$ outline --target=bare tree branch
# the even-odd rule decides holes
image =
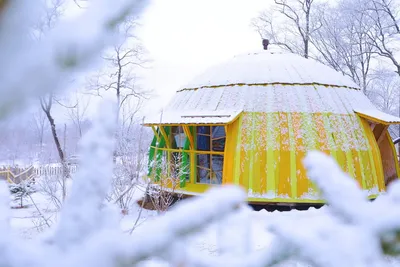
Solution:
[[[315,4],[313,0],[274,0],[275,6],[275,12],[271,13],[261,13],[259,17],[253,21],[253,25],[262,38],[266,38],[270,40],[270,43],[278,45],[291,52],[299,54],[306,58],[310,57],[310,44],[311,34],[322,26],[321,25],[313,22],[312,19],[314,12],[314,8]],[[278,13],[278,16],[274,17],[274,13]]]

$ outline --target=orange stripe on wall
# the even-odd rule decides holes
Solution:
[[[342,123],[340,117],[339,118],[340,115],[335,114],[331,114],[329,117],[329,121],[331,126],[332,132],[331,134],[336,145],[336,152],[337,162],[340,166],[343,171],[347,173],[347,167],[346,154],[344,150],[344,145],[343,143],[344,139],[342,135],[342,126],[343,128]]]
[[[265,183],[266,175],[265,168],[266,170],[265,161],[265,157],[263,166],[263,154],[265,154],[266,146],[266,133],[265,135],[266,127],[265,114],[261,113],[256,113],[254,116],[254,120],[255,129],[253,129],[254,133],[253,132],[254,138],[253,165],[253,175],[252,188],[253,192],[257,193],[261,193],[262,189],[262,181],[264,175],[264,185]],[[261,152],[264,151],[264,153]]]
[[[361,171],[361,166],[362,162],[360,158],[360,154],[359,151],[355,150],[356,149],[351,149],[351,151],[354,167],[354,177],[357,181],[361,189],[363,186]]]
[[[301,128],[302,124],[302,118],[301,114],[296,112],[297,113],[292,113],[292,121],[295,140],[296,152],[296,166],[297,172],[296,170],[297,180],[297,196],[300,197],[304,194],[308,193],[310,183],[307,177],[306,170],[303,163],[304,158],[306,153],[305,150],[306,149],[303,140],[303,136]]]
[[[226,141],[224,158],[223,177],[223,182],[226,183],[233,183],[234,171],[235,148],[236,146],[236,138],[239,133],[238,132],[239,119],[227,126]]]
[[[247,191],[249,188],[249,170],[251,150],[251,135],[253,130],[252,127],[252,120],[251,122],[252,114],[250,113],[245,113],[244,115],[243,113],[242,129],[241,133],[242,133],[241,139],[240,150],[240,183]]]
[[[367,186],[364,168],[364,161],[363,157],[366,155],[362,153],[362,152],[367,150],[368,146],[367,147],[368,141],[369,140],[364,140],[365,136],[363,133],[364,128],[360,122],[355,115],[355,116],[350,117],[350,119],[353,125],[353,130],[351,131],[353,143],[353,146],[358,148],[360,149],[354,149],[355,156],[353,154],[355,167],[355,172],[356,178],[360,185],[364,187],[366,188],[364,189],[372,188],[370,187],[374,185]]]
[[[370,157],[369,153],[371,152],[367,151],[360,151],[360,158],[362,166],[362,171],[364,175],[364,183],[365,183],[367,188],[370,188],[374,186],[373,180],[374,175],[374,171],[371,165]]]
[[[380,153],[379,149],[374,136],[370,127],[368,123],[365,119],[360,118],[361,121],[363,125],[370,147],[369,161],[370,163],[371,168],[371,172],[365,174],[367,184],[374,183],[375,183],[374,178],[374,176],[377,177],[379,190],[381,191],[385,190],[384,179]],[[374,172],[375,169],[375,174]]]
[[[279,168],[280,174],[279,172],[278,189],[278,195],[283,195],[291,197],[292,196],[291,191],[291,187],[290,182],[291,184],[290,173],[290,152],[289,133],[288,118],[287,113],[279,113],[279,125],[280,147],[280,158],[278,162],[279,164]]]
[[[265,113],[261,113],[260,116],[260,128],[259,139],[258,139],[260,143],[259,156],[259,165],[260,185],[260,193],[264,195],[267,191],[267,129],[267,116]]]

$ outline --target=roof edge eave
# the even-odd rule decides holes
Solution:
[[[218,111],[205,112],[211,115],[201,115],[201,112],[197,113],[189,114],[183,112],[180,114],[173,113],[174,117],[172,119],[162,120],[162,116],[158,116],[161,118],[157,121],[153,119],[146,120],[140,125],[149,127],[154,126],[173,126],[186,125],[190,126],[203,125],[216,125],[214,126],[223,125],[228,125],[232,123],[237,120],[240,115],[242,114],[243,110],[229,111],[225,111],[224,114],[225,115],[217,114],[212,115],[212,112],[216,112]],[[201,120],[197,120],[198,117]]]
[[[177,92],[187,91],[194,90],[210,88],[232,87],[237,86],[271,86],[275,85],[290,86],[321,86],[330,87],[343,88],[360,91],[362,90],[358,87],[343,85],[327,84],[315,82],[311,83],[295,83],[275,82],[271,82],[269,83],[231,83],[216,85],[205,85],[201,86],[185,87],[176,91]]]
[[[381,124],[386,125],[393,125],[400,124],[400,118],[395,116],[378,110],[379,109],[373,110],[364,110],[354,109],[353,111],[358,115],[363,118],[370,121]]]

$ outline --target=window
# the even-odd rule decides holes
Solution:
[[[198,153],[197,158],[197,183],[217,184],[221,184],[222,180],[223,162],[224,158],[223,154],[225,146],[225,142],[226,138],[225,129],[223,126],[197,126],[197,150],[203,153]]]
[[[155,133],[155,137],[152,143],[149,155],[150,160],[154,162],[149,168],[149,173],[153,173],[157,182],[162,177],[166,177],[180,182],[181,186],[184,186],[185,182],[191,181],[196,183],[209,184],[221,184],[223,167],[226,135],[224,126],[189,126],[184,125],[180,126],[161,126],[157,129],[152,129]]]
[[[185,144],[186,138],[185,134],[182,127],[180,126],[174,126],[176,127],[172,127],[172,135],[173,139],[171,140],[172,148],[174,148],[183,149]]]

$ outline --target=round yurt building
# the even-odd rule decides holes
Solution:
[[[390,124],[400,124],[400,118],[379,111],[351,79],[314,60],[266,47],[258,52],[242,54],[209,69],[186,86],[177,91],[170,103],[157,115],[145,118],[144,125],[152,127],[154,136],[149,152],[148,174],[156,184],[168,190],[187,195],[195,195],[203,192],[212,186],[224,184],[234,184],[242,186],[248,193],[248,201],[255,204],[282,203],[323,203],[318,191],[308,178],[302,161],[308,150],[318,150],[330,155],[336,160],[343,170],[353,177],[370,198],[374,198],[386,189],[387,184],[400,176],[399,164],[394,146],[387,129]]]

